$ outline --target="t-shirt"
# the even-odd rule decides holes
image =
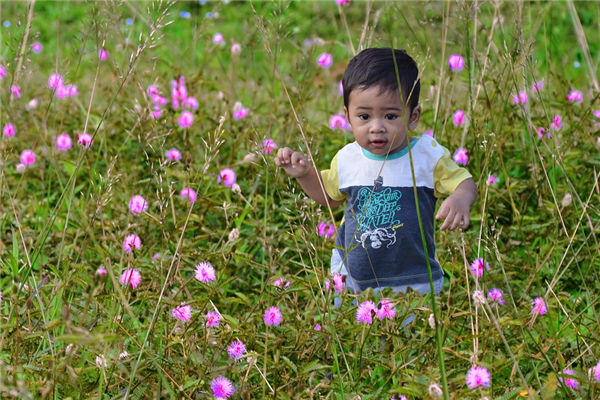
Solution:
[[[374,155],[353,142],[342,148],[332,159],[330,170],[320,171],[326,192],[334,200],[346,200],[345,214],[336,239],[336,250],[343,261],[339,273],[348,274],[362,290],[371,287],[391,287],[428,282],[426,258],[418,222],[408,146],[400,151],[386,156]],[[411,138],[411,150],[419,209],[426,241],[427,252],[434,280],[442,278],[442,270],[435,257],[434,228],[434,211],[437,198],[450,195],[463,180],[472,177],[467,170],[458,166],[452,159],[448,151],[430,136],[425,135]]]

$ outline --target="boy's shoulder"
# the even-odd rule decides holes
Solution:
[[[414,146],[416,151],[419,153],[424,153],[428,154],[434,158],[438,158],[444,155],[445,152],[447,152],[446,148],[439,143],[435,138],[426,134],[412,136],[416,141],[417,139],[417,144]]]
[[[347,144],[337,151],[336,156],[338,160],[342,159],[346,159],[349,157],[350,159],[357,156],[361,153],[361,149],[357,142],[353,140],[353,142]]]

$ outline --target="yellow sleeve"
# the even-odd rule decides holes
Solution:
[[[339,190],[339,179],[337,161],[337,153],[333,158],[331,162],[330,169],[320,171],[324,186],[326,192],[332,200],[340,201],[345,199],[345,195]]]
[[[444,154],[437,163],[434,170],[434,195],[439,198],[451,195],[455,190],[458,185],[466,179],[473,177],[466,169],[458,166],[452,159],[448,150],[444,148]]]

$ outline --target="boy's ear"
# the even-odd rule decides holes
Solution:
[[[410,116],[408,124],[408,130],[410,131],[414,131],[417,127],[418,123],[420,119],[422,108],[418,105],[413,108],[413,109]]]

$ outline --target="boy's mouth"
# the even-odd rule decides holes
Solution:
[[[387,142],[387,140],[379,139],[375,139],[377,140],[371,140],[370,142],[373,147],[378,149],[383,148],[386,146]]]

